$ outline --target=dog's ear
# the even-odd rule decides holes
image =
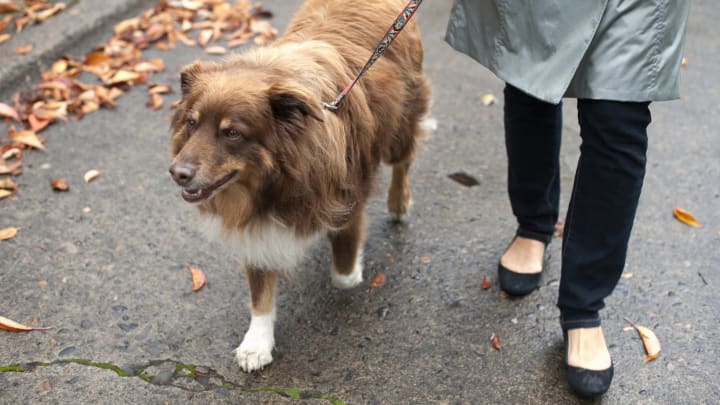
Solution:
[[[189,93],[197,79],[199,74],[203,71],[203,66],[200,61],[196,61],[191,64],[184,67],[180,74],[181,90],[183,98]]]
[[[274,118],[275,117],[282,120],[293,120],[293,119],[310,117],[323,122],[323,116],[320,105],[311,98],[302,88],[286,84],[275,84],[268,90],[268,97]]]

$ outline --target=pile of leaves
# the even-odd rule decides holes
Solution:
[[[239,0],[232,4],[223,0],[165,0],[138,16],[118,23],[114,28],[114,36],[82,58],[64,56],[53,64],[49,70],[42,73],[40,82],[30,89],[13,95],[12,104],[0,103],[0,120],[10,120],[5,138],[0,138],[0,175],[21,175],[23,151],[28,148],[44,150],[43,139],[37,135],[53,122],[78,119],[101,108],[114,108],[117,99],[134,86],[147,83],[149,96],[148,106],[156,110],[164,105],[163,95],[172,93],[171,86],[148,82],[149,75],[165,70],[162,58],[143,60],[143,51],[152,48],[169,51],[180,42],[187,46],[202,46],[208,54],[224,54],[229,49],[252,41],[261,46],[278,36],[267,20],[272,14],[248,0]],[[17,192],[17,185],[9,179],[0,184],[0,200]],[[225,46],[217,45],[222,40],[227,41]],[[26,3],[45,3],[40,1],[26,1]],[[0,5],[7,4],[7,0],[0,0]]]
[[[12,38],[10,30],[14,24],[15,32],[20,32],[28,23],[41,23],[65,9],[66,3],[52,3],[46,0],[23,0],[21,3],[13,0],[0,0],[0,43],[6,42]]]

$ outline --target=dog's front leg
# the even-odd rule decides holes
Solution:
[[[256,269],[251,267],[246,267],[245,271],[250,288],[251,302],[251,322],[242,342],[236,350],[236,357],[240,368],[247,372],[261,369],[272,361],[272,352],[274,344],[275,298],[275,290],[278,276],[275,272]]]

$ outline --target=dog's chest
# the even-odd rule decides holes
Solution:
[[[293,230],[275,222],[271,221],[246,227],[245,229],[229,232],[223,229],[221,217],[212,215],[201,217],[201,228],[208,239],[221,241],[240,259],[248,265],[264,270],[283,271],[293,271],[304,256],[306,250],[314,241],[318,239],[319,235],[314,235],[308,238],[299,238]]]

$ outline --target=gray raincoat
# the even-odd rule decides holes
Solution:
[[[492,71],[501,79],[537,98],[557,104],[563,96],[569,97],[623,101],[659,101],[679,98],[679,72],[690,0],[455,0],[446,35],[447,42],[457,50],[473,58]]]

